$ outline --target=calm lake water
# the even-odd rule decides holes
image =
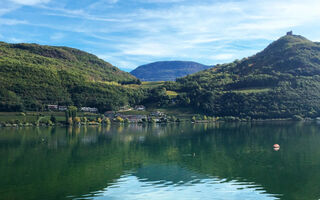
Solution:
[[[56,199],[103,199],[120,200],[143,199],[147,200],[186,199],[237,199],[260,199],[311,200],[320,198],[320,124],[314,123],[245,123],[231,124],[227,123],[211,124],[149,125],[151,126],[134,125],[124,126],[67,128],[63,127],[51,128],[0,128],[0,199],[10,200],[31,199],[47,200]],[[276,143],[281,145],[280,151],[274,151],[272,146]]]

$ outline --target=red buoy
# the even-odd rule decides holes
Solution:
[[[278,144],[274,144],[273,147],[276,148],[280,148],[280,145]]]

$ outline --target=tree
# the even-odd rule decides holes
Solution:
[[[109,118],[105,118],[105,123],[106,125],[110,125],[111,123],[111,122]]]
[[[191,120],[193,122],[197,121],[196,120],[196,117],[194,115]]]
[[[73,120],[77,115],[77,109],[78,111],[77,107],[73,106],[69,106],[68,109],[69,113],[69,117],[72,117]]]
[[[73,120],[72,117],[69,117],[67,123],[67,124],[72,125],[73,124]]]
[[[75,123],[78,124],[82,121],[81,120],[80,117],[75,117],[74,120]]]
[[[50,120],[51,122],[55,124],[57,121],[55,116],[53,115],[51,115]]]

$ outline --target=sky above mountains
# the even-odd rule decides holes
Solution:
[[[0,41],[14,43],[23,42],[74,47],[92,53],[118,67],[125,70],[129,71],[142,64],[162,60],[190,60],[209,65],[228,62],[252,55],[266,47],[269,43],[283,35],[289,30],[293,30],[295,34],[302,35],[314,41],[320,41],[320,1],[314,0],[270,0],[266,1],[256,0],[169,0],[79,0],[75,1],[67,0],[0,0]]]

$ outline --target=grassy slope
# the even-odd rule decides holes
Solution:
[[[219,65],[215,68],[199,72],[195,74],[179,79],[176,87],[176,91],[181,92],[186,92],[188,97],[191,101],[189,105],[208,113],[220,116],[228,116],[232,115],[241,117],[248,116],[256,118],[266,118],[291,117],[295,115],[300,115],[304,117],[317,117],[320,113],[320,44],[312,42],[300,36],[285,36],[271,44],[263,51],[251,57],[247,58],[227,64]]]
[[[122,82],[135,80],[137,79],[128,73],[122,71],[117,68],[93,55],[80,50],[66,47],[45,46],[41,45],[33,44],[9,44],[0,42],[1,65],[9,65],[18,64],[24,67],[24,65],[29,66],[38,67],[42,69],[48,69],[58,71],[60,70],[71,71],[75,73],[84,75],[86,79],[100,81],[109,81]]]
[[[55,104],[85,106],[94,106],[103,109],[110,109],[128,103],[130,99],[135,100],[135,96],[140,94],[133,89],[123,87],[120,83],[136,83],[138,80],[128,73],[122,71],[95,56],[79,50],[65,47],[60,47],[44,46],[33,44],[14,44],[0,43],[0,111],[11,110],[11,111],[24,109],[31,110],[38,110],[49,104]]]

